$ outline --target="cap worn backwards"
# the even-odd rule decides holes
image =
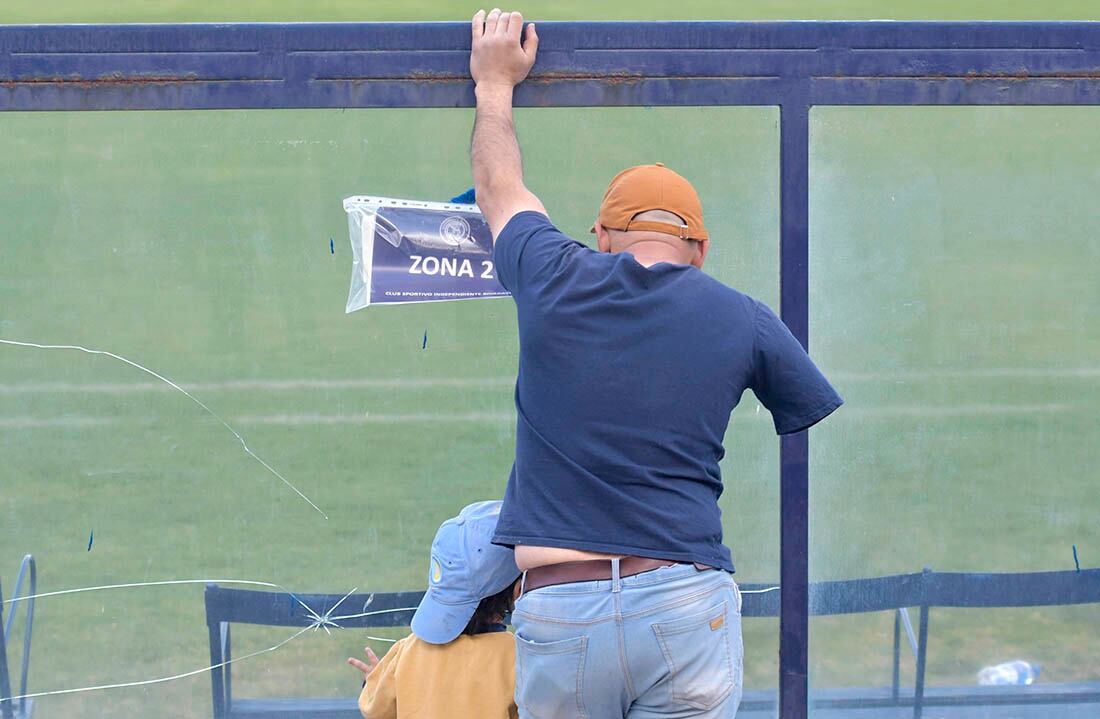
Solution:
[[[689,181],[661,163],[627,168],[614,177],[603,197],[597,221],[606,228],[624,231],[644,230],[674,235],[683,239],[701,241],[710,239],[703,224],[702,207],[697,193]],[[661,210],[672,213],[682,218],[684,224],[678,225],[666,222],[633,219],[639,214],[651,210]]]

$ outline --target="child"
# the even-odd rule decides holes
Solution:
[[[363,672],[365,683],[358,702],[364,719],[514,719],[519,715],[514,701],[515,641],[504,625],[505,614],[512,609],[514,588],[520,574],[512,550],[491,543],[501,505],[501,501],[486,501],[469,505],[439,528],[432,546],[428,589],[411,622],[412,634],[396,643],[380,662],[368,647],[366,663],[350,657],[347,662]]]

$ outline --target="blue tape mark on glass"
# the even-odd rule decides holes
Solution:
[[[1080,566],[1078,558],[1078,554],[1076,544],[1073,544],[1072,546],[1074,562],[1075,562],[1076,571],[1080,573]]]
[[[475,192],[475,188],[469,188],[468,190],[450,199],[450,203],[461,204],[476,204]]]
[[[428,338],[427,334],[427,330],[424,331],[424,332],[422,344],[422,350],[427,348],[426,347]]]
[[[88,552],[90,552],[92,548],[94,540],[94,530],[90,531],[87,549]]]

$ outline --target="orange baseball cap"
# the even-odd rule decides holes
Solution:
[[[599,211],[598,222],[605,227],[622,231],[643,230],[671,234],[681,238],[700,241],[710,239],[703,223],[701,202],[693,186],[682,176],[658,162],[654,164],[635,166],[622,171],[613,178],[604,196]],[[650,210],[661,210],[675,214],[684,219],[684,225],[656,221],[632,219],[638,214]]]

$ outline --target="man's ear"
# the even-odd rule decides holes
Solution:
[[[593,224],[597,238],[598,250],[603,253],[610,253],[611,249],[611,244],[610,235],[605,227],[597,221]]]
[[[702,268],[707,254],[709,250],[709,240],[703,240],[695,243],[696,246],[691,263],[694,266],[700,269]]]

